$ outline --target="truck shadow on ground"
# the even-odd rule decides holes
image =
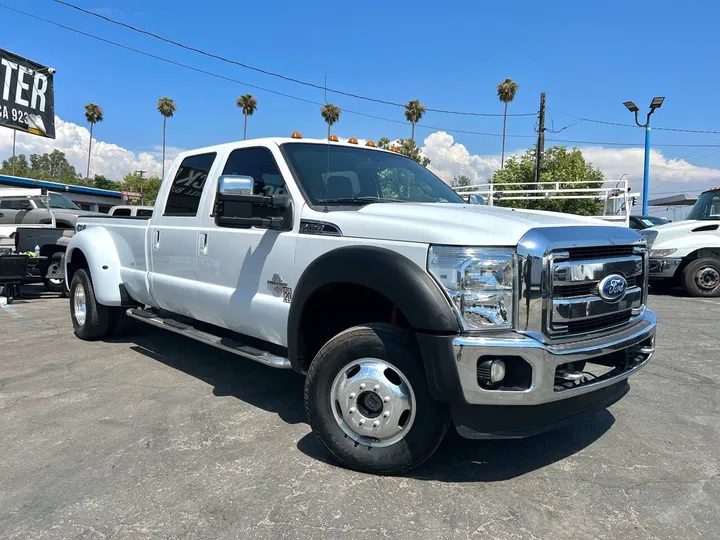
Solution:
[[[296,424],[306,421],[303,403],[303,378],[291,370],[282,370],[268,367],[253,361],[194,341],[182,336],[143,325],[137,325],[132,335],[121,339],[107,339],[111,341],[131,343],[130,349],[174,369],[181,371],[202,381],[213,387],[213,396],[231,396],[269,412],[275,413],[287,424]]]
[[[465,440],[451,427],[441,446],[426,464],[406,475],[421,480],[431,480],[456,483],[463,482],[495,482],[508,480],[545,467],[575,454],[598,440],[616,422],[610,411],[604,410],[577,420],[576,424],[529,438],[509,440]],[[334,463],[311,432],[298,442],[298,449],[310,457],[329,463]]]
[[[290,370],[277,370],[171,333],[140,324],[129,337],[110,341],[127,342],[132,350],[212,385],[214,396],[232,396],[251,405],[276,414],[285,422],[292,425],[306,422],[303,401],[303,378]],[[511,479],[542,468],[571,456],[591,445],[610,429],[615,420],[609,410],[586,415],[567,427],[526,439],[477,441],[463,439],[451,428],[444,442],[429,462],[408,474],[412,478],[450,482],[493,482]],[[329,454],[310,431],[297,444],[298,450],[313,459],[337,466]]]

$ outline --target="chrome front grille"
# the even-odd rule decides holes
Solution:
[[[643,277],[645,272],[644,247],[629,245],[615,245],[553,251],[549,258],[550,274],[552,281],[552,296],[548,303],[549,313],[546,330],[549,335],[558,336],[602,330],[627,322],[634,312],[638,314],[644,304]],[[608,301],[601,297],[598,290],[601,279],[612,274],[622,275],[627,280],[627,287],[623,297],[615,301]]]
[[[582,339],[585,334],[609,332],[629,323],[643,311],[646,299],[648,262],[644,240],[633,230],[609,226],[605,227],[575,227],[531,230],[521,241],[518,246],[520,300],[517,314],[518,330],[544,341],[550,341],[573,338]],[[625,294],[614,302],[601,297],[599,290],[600,283],[607,275],[622,275],[627,282]]]

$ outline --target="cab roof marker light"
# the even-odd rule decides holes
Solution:
[[[348,139],[348,143],[353,144],[358,144],[358,142],[356,138],[352,137]]]
[[[302,136],[300,132],[299,132],[296,131],[291,134],[291,138],[296,139],[302,139]]]
[[[328,141],[336,142],[340,141],[339,140],[337,136],[338,135],[331,135],[328,137]]]

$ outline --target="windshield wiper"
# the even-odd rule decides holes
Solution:
[[[328,204],[336,204],[359,205],[364,205],[373,203],[396,202],[402,202],[395,199],[388,199],[371,196],[363,196],[361,197],[344,197],[320,199],[315,203],[319,205]]]

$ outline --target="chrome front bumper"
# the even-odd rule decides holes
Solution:
[[[502,337],[488,337],[461,335],[453,339],[453,351],[465,400],[469,404],[502,405],[532,405],[552,402],[585,394],[624,380],[637,371],[649,361],[654,351],[654,340],[656,325],[656,318],[653,312],[646,309],[630,327],[599,337],[567,343],[549,345],[520,334],[512,334]],[[601,379],[597,382],[587,382],[579,387],[555,391],[555,375],[558,365],[570,362],[589,361],[602,356],[636,347],[645,342],[642,349],[643,360],[616,376]],[[477,359],[482,356],[519,356],[532,366],[531,386],[526,390],[488,390],[479,386],[477,376]]]
[[[656,259],[650,259],[649,268],[649,275],[650,279],[657,278],[670,278],[674,277],[676,270],[683,260],[680,258],[658,258]]]

